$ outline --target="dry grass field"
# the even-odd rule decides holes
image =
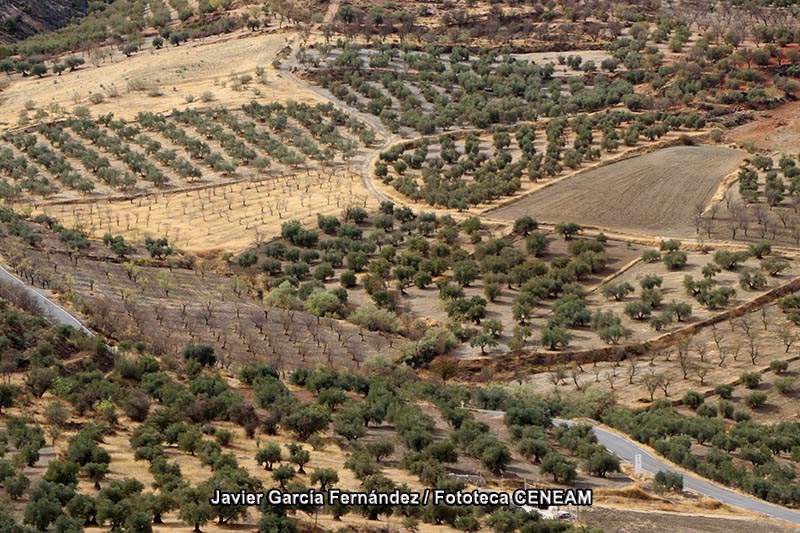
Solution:
[[[233,75],[254,74],[257,66],[266,70],[266,83],[257,85],[261,98],[284,100],[289,94],[293,100],[310,103],[321,101],[311,91],[307,91],[284,79],[271,65],[275,55],[287,44],[287,33],[256,33],[243,31],[227,35],[188,42],[180,46],[169,46],[159,50],[148,48],[128,58],[118,51],[110,60],[95,66],[90,61],[74,72],[67,71],[60,76],[13,78],[7,88],[0,93],[0,126],[16,126],[19,112],[26,108],[26,102],[32,101],[36,108],[47,110],[54,103],[70,111],[77,105],[89,105],[94,115],[112,112],[119,117],[129,119],[140,111],[166,112],[175,107],[184,107],[187,96],[193,96],[199,104],[202,93],[210,91],[216,99],[232,107],[249,101],[255,96],[251,90],[235,91],[228,82]],[[164,96],[151,97],[144,91],[129,91],[132,82],[141,82],[160,89]],[[92,93],[100,93],[106,96],[104,103],[93,105],[87,101]],[[119,96],[108,97],[115,89]]]
[[[668,236],[684,235],[694,233],[693,215],[696,204],[704,205],[711,199],[721,179],[736,170],[745,155],[735,150],[714,146],[676,146],[663,149],[578,174],[492,212],[492,217],[511,221],[526,214],[547,222],[572,221],[593,226]]]
[[[351,169],[335,170],[311,170],[305,173],[252,181],[242,181],[197,189],[154,194],[127,200],[101,199],[91,202],[42,205],[35,210],[59,218],[65,225],[82,227],[94,237],[101,238],[105,233],[120,234],[133,241],[140,242],[147,236],[165,236],[178,247],[191,252],[227,251],[237,252],[280,233],[280,225],[288,219],[296,219],[306,224],[314,225],[318,214],[339,214],[346,206],[355,205],[371,209],[377,207],[377,201],[365,192],[359,177]]]

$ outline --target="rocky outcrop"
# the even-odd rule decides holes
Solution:
[[[39,33],[52,31],[67,25],[75,17],[82,17],[88,12],[89,0],[0,0],[0,42],[14,42]]]

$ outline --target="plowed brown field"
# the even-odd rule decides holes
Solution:
[[[700,146],[674,146],[581,173],[557,183],[492,212],[492,218],[511,220],[528,213],[541,221],[554,223],[569,221],[605,228],[660,234],[694,234],[694,208],[699,202],[705,204],[711,199],[721,179],[736,170],[745,155],[741,152],[725,147],[704,145]]]

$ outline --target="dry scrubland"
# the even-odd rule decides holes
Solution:
[[[718,146],[674,146],[579,173],[511,204],[493,211],[491,217],[511,221],[525,214],[550,222],[569,220],[598,227],[668,236],[690,235],[694,229],[694,206],[698,204],[706,205],[713,195],[722,179],[736,170],[745,155],[738,151]]]
[[[52,103],[70,111],[78,104],[89,105],[94,114],[113,112],[116,116],[131,119],[140,111],[166,112],[175,107],[186,106],[186,96],[193,96],[198,103],[202,94],[209,90],[218,101],[233,107],[248,102],[255,96],[250,90],[234,91],[228,82],[232,75],[253,74],[257,66],[266,70],[266,83],[255,85],[264,99],[283,101],[289,94],[293,100],[312,103],[321,100],[312,93],[286,80],[270,65],[275,56],[286,44],[287,34],[281,33],[253,34],[249,32],[239,32],[229,35],[188,42],[180,46],[169,46],[159,50],[149,48],[128,58],[117,52],[113,59],[96,67],[89,62],[74,72],[65,72],[60,76],[49,76],[41,79],[33,77],[14,77],[9,87],[1,92],[0,122],[8,126],[16,125],[19,113],[31,99],[37,108],[47,110]],[[146,85],[159,88],[164,96],[148,97],[145,91],[129,91],[130,82],[142,82]],[[91,92],[107,95],[104,103],[93,105],[87,101]],[[119,97],[107,97],[112,88],[116,88]]]
[[[725,506],[711,505],[705,499],[690,495],[653,495],[642,490],[651,480],[635,483],[627,472],[612,473],[600,478],[580,471],[574,485],[595,490],[595,506],[579,510],[581,522],[593,527],[607,528],[610,513],[631,515],[631,526],[660,525],[667,515],[658,511],[699,514],[701,522],[711,524],[721,521],[750,528],[754,531],[783,531],[782,526],[770,521],[755,523],[751,515]],[[121,413],[118,421],[104,437],[101,445],[110,455],[108,475],[100,483],[103,488],[113,481],[133,477],[148,486],[154,481],[147,461],[134,459],[130,439],[139,424]],[[222,447],[223,453],[231,453],[247,473],[264,484],[266,490],[279,485],[255,458],[257,450],[268,442],[279,443],[284,459],[288,455],[285,446],[298,441],[291,433],[284,431],[271,435],[260,433],[254,438],[248,438],[242,428],[229,422],[215,422],[215,427],[233,432],[231,443]],[[457,472],[487,476],[488,489],[510,491],[522,486],[523,480],[541,487],[554,487],[551,477],[540,473],[539,467],[512,449],[512,462],[503,476],[487,474],[476,459],[463,454],[451,468]],[[297,473],[295,480],[306,483],[310,473],[319,468],[333,468],[340,477],[336,487],[342,490],[358,490],[362,483],[343,465],[353,451],[352,445],[330,432],[324,432],[319,449],[303,443],[310,454],[310,461],[304,465],[305,474]],[[192,455],[168,444],[164,449],[166,460],[179,466],[183,479],[193,484],[199,484],[211,477],[212,471],[202,463],[199,455]],[[366,531],[374,531],[377,523],[352,512],[335,521],[328,511],[315,514],[297,512],[295,516],[306,522],[297,526],[310,528],[313,521],[320,528],[362,528]],[[380,461],[381,471],[398,485],[404,484],[413,491],[424,491],[425,485],[401,466],[402,455],[408,450],[397,440],[395,451]],[[69,439],[77,433],[72,427],[60,433],[54,446],[42,447],[40,460],[32,467],[25,468],[24,472],[34,483],[43,477],[52,461],[67,454]],[[212,533],[235,530],[251,530],[257,526],[258,513],[253,512],[235,524],[218,524],[213,520],[202,526],[202,531]],[[362,444],[399,439],[395,428],[388,423],[369,427],[367,434],[358,441]],[[190,527],[174,511],[163,514],[163,524],[153,524],[153,532],[187,531]],[[6,416],[28,415],[46,427],[43,402],[17,406],[7,411]],[[433,416],[435,434],[441,437],[453,431],[433,404],[420,403],[425,412]],[[496,417],[477,414],[477,419],[488,424],[492,431],[503,440],[509,439],[507,427]],[[233,391],[251,399],[253,390],[231,375],[223,374],[224,379]],[[383,517],[377,527],[402,532],[402,516]],[[419,525],[419,532],[440,533],[460,531],[445,524],[437,525],[423,523]],[[98,491],[88,479],[80,479],[76,489],[81,493],[96,497]],[[8,503],[11,513],[22,513],[29,499],[24,497]],[[292,393],[305,400],[313,400],[313,396],[303,389],[291,387]],[[85,531],[107,531],[105,527],[87,526]],[[77,425],[89,422],[89,418],[75,417]],[[47,392],[43,398],[46,403],[56,398]],[[18,374],[12,381],[22,384]],[[260,415],[267,411],[258,408]]]

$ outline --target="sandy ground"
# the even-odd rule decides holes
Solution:
[[[239,32],[219,37],[189,42],[177,47],[167,46],[160,50],[148,49],[128,58],[117,51],[111,61],[96,67],[89,61],[75,72],[65,72],[60,76],[50,75],[40,78],[14,76],[9,87],[0,93],[0,126],[15,126],[20,112],[31,99],[38,108],[47,109],[50,104],[57,103],[70,111],[78,103],[89,106],[94,115],[112,112],[118,117],[131,118],[139,111],[165,112],[177,106],[185,107],[187,96],[192,95],[198,103],[203,91],[212,91],[217,102],[232,106],[248,102],[254,98],[284,100],[288,96],[297,101],[320,101],[313,94],[282,78],[271,64],[278,51],[285,46],[288,34]],[[267,84],[253,84],[261,93],[260,97],[250,90],[235,91],[230,87],[221,87],[234,75],[253,74],[257,66],[266,70]],[[159,86],[164,94],[159,97],[150,97],[143,92],[128,92],[128,85],[132,80],[141,80]],[[107,99],[104,103],[92,105],[87,100],[90,93],[101,92],[107,95],[110,87],[116,87],[121,96]]]
[[[607,228],[616,228],[640,232],[661,233],[667,231],[693,232],[693,207],[699,203],[705,205],[714,193],[721,179],[736,169],[744,155],[738,151],[714,146],[675,146],[584,172],[539,191],[519,201],[493,211],[492,218],[512,220],[526,213],[546,222],[572,221]]]

